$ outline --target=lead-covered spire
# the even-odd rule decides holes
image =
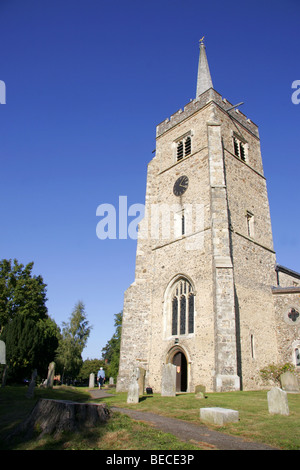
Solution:
[[[213,88],[213,85],[211,77],[208,63],[206,53],[205,46],[203,41],[204,37],[199,41],[199,44],[200,51],[199,58],[198,72],[197,81],[197,85],[196,98],[210,88]]]

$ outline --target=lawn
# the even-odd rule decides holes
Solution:
[[[91,430],[86,430],[79,433],[62,433],[61,437],[54,439],[51,435],[37,440],[37,436],[26,442],[22,437],[6,440],[6,436],[10,434],[28,415],[39,398],[46,398],[84,402],[92,401],[87,389],[68,387],[59,387],[49,390],[36,388],[34,399],[26,399],[26,387],[8,387],[0,388],[0,450],[125,450],[198,450],[202,448],[192,443],[184,443],[170,434],[161,432],[144,423],[134,421],[120,413],[116,413],[106,424],[97,426]]]
[[[131,405],[126,403],[127,393],[118,394],[114,397],[106,398],[105,402],[114,406],[126,407],[138,410],[151,412],[196,423],[200,423],[199,414],[200,407],[221,407],[233,409],[239,411],[239,423],[230,423],[223,427],[210,425],[211,428],[225,433],[246,438],[287,450],[300,450],[300,394],[288,394],[289,416],[277,415],[272,415],[268,413],[267,391],[240,391],[238,392],[214,393],[207,393],[205,399],[196,399],[194,394],[182,394],[175,397],[161,397],[158,393],[151,396],[145,396],[141,398],[139,404]]]
[[[194,394],[182,394],[175,397],[162,397],[158,394],[141,397],[139,404],[126,404],[127,394],[108,390],[113,396],[96,400],[91,398],[86,388],[58,387],[52,390],[36,389],[34,399],[25,399],[26,387],[7,387],[0,389],[0,449],[68,449],[85,450],[89,449],[110,450],[136,449],[143,450],[197,450],[202,448],[194,443],[184,443],[171,435],[158,431],[144,422],[138,422],[118,413],[106,424],[91,430],[76,434],[63,434],[59,439],[55,439],[50,436],[44,439],[35,439],[25,442],[21,440],[8,442],[3,439],[19,423],[25,419],[39,398],[52,398],[84,402],[88,401],[99,402],[105,401],[108,406],[116,406],[151,412],[200,424],[199,413],[200,407],[220,407],[231,408],[239,411],[239,422],[220,427],[210,426],[224,433],[240,436],[274,446],[281,449],[300,450],[300,434],[299,430],[300,414],[300,394],[288,394],[288,399],[290,412],[289,416],[275,415],[270,415],[267,407],[267,391],[214,393],[208,393],[205,399],[196,399]]]

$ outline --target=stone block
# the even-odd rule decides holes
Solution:
[[[200,408],[200,419],[205,422],[215,424],[221,426],[227,423],[232,422],[238,422],[239,418],[239,414],[237,410],[228,409],[217,407],[212,407],[208,408]]]

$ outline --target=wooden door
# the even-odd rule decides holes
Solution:
[[[186,392],[187,388],[187,362],[185,356],[182,352],[178,352],[174,355],[173,359],[173,363],[176,367],[176,391],[179,392]]]

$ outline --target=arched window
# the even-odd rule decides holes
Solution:
[[[194,294],[192,286],[190,282],[186,279],[180,278],[174,285],[171,292],[172,320],[172,326],[171,330],[173,336],[176,336],[194,333]]]

